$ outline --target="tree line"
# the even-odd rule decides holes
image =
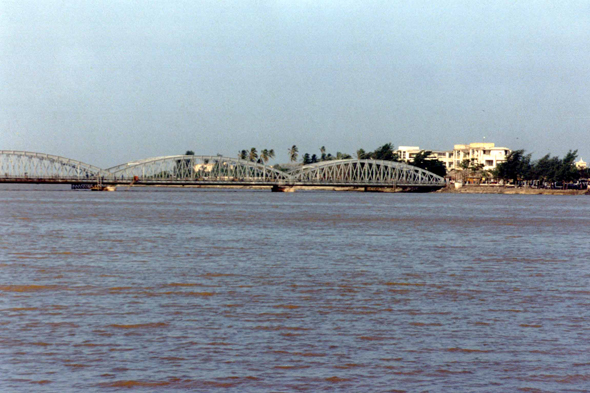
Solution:
[[[262,149],[258,155],[257,148],[253,147],[249,150],[244,149],[238,152],[238,158],[242,160],[246,160],[257,163],[261,164],[265,164],[271,159],[275,157],[274,149]]]
[[[498,164],[493,173],[494,177],[508,181],[516,182],[525,181],[533,181],[546,183],[567,182],[577,181],[581,178],[588,178],[590,174],[589,168],[579,170],[574,163],[577,157],[577,150],[571,150],[562,158],[548,154],[537,160],[533,161],[530,153],[525,155],[525,150],[515,150],[508,155],[505,162]]]
[[[532,160],[532,154],[526,154],[524,149],[513,151],[506,157],[506,161],[497,165],[494,170],[483,172],[484,165],[475,159],[465,159],[460,164],[464,176],[469,176],[470,173],[479,173],[483,176],[514,182],[537,182],[544,183],[571,182],[590,177],[590,168],[578,169],[574,163],[578,156],[577,150],[571,150],[562,158],[548,154],[537,160]],[[432,152],[427,150],[417,153],[408,163],[443,177],[447,174],[446,166],[442,161],[431,157]],[[369,159],[399,162],[401,161],[392,143],[387,143],[371,151],[365,151],[362,147],[356,151],[356,159]],[[339,152],[335,154],[328,153],[324,145],[319,150],[319,154],[303,153],[301,163],[305,165],[326,161],[352,159],[350,154]],[[253,147],[238,152],[238,159],[265,164],[276,156],[274,149],[263,149],[259,151]],[[288,150],[289,157],[291,162],[297,162],[299,157],[299,148],[293,144]],[[195,153],[189,150],[184,155],[194,155]],[[281,165],[275,165],[279,170]]]
[[[393,143],[386,143],[372,151],[365,151],[362,147],[356,151],[356,159],[368,159],[401,162],[399,155],[395,152]],[[446,167],[444,163],[439,160],[428,157],[433,153],[430,151],[422,151],[415,156],[408,164],[421,168],[443,177],[446,175]],[[304,165],[327,161],[352,159],[353,158],[350,154],[339,152],[332,154],[328,152],[323,145],[319,150],[319,154],[311,153],[304,153],[300,162]],[[238,151],[238,159],[245,160],[261,164],[265,164],[270,160],[275,157],[275,153],[274,149],[262,149],[259,153],[257,148],[253,147],[251,148]],[[296,145],[292,145],[288,150],[288,154],[291,162],[298,162],[299,150]],[[193,151],[189,150],[184,155],[195,155]],[[274,167],[282,169],[278,164]]]

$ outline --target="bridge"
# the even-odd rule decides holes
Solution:
[[[120,186],[126,185],[195,186],[269,186],[275,191],[291,190],[297,187],[321,188],[325,187],[340,188],[349,187],[371,189],[402,189],[420,191],[430,191],[445,187],[445,179],[422,169],[404,163],[388,161],[360,159],[334,160],[300,166],[290,171],[283,171],[268,165],[223,156],[179,155],[149,158],[130,162],[104,169],[76,160],[48,154],[23,151],[0,150],[0,183],[16,183],[93,185],[98,184]]]

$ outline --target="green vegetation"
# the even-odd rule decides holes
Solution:
[[[393,143],[387,143],[372,151],[365,151],[362,147],[356,151],[356,159],[368,159],[400,162],[399,156],[395,152]],[[425,151],[418,154],[410,164],[426,170],[441,176],[446,176],[446,168],[444,164],[437,159],[428,158],[431,153],[430,151]],[[320,155],[307,153],[303,153],[301,162],[305,165],[326,161],[339,160],[345,160],[354,158],[350,154],[339,152],[335,154],[328,153],[325,146],[319,148]],[[238,159],[245,160],[262,164],[266,164],[275,157],[275,153],[274,149],[262,149],[259,154],[257,148],[254,147],[238,151]],[[299,156],[299,148],[295,145],[288,149],[289,158],[291,162],[296,162]],[[181,169],[188,167],[188,163],[182,166],[182,160],[178,160],[176,174],[183,175],[186,169]],[[273,167],[280,170],[288,170],[288,168],[283,168],[276,163]],[[194,155],[194,151],[187,151],[185,155]]]
[[[254,162],[256,162],[258,159],[257,149],[253,147],[252,147],[248,155],[248,157],[249,161]]]
[[[442,177],[446,176],[447,171],[444,163],[437,159],[431,159],[427,158],[433,153],[430,151],[423,151],[418,153],[410,163],[412,165],[418,167]]]
[[[588,177],[588,169],[584,170],[578,170],[575,165],[575,161],[577,157],[577,150],[569,151],[562,159],[556,156],[552,157],[548,154],[536,161],[531,161],[531,154],[525,155],[524,150],[515,150],[508,155],[506,162],[499,164],[493,172],[494,177],[515,183],[521,181],[528,181],[552,183],[557,182],[571,182],[579,179]]]
[[[261,164],[265,164],[271,159],[275,157],[274,149],[262,149],[259,156],[256,147],[253,147],[248,150],[245,149],[238,152],[238,159],[252,161],[250,162],[255,162]]]
[[[478,162],[477,158],[472,158],[470,159],[463,159],[459,165],[462,170],[461,172],[461,176],[464,181],[471,177],[479,177],[479,180],[489,174],[488,172],[483,170],[484,164]]]
[[[392,161],[400,161],[397,155],[394,151],[394,147],[392,143],[388,143],[371,152],[365,152],[365,150],[361,148],[356,153],[357,159],[370,159]],[[351,159],[353,158],[350,154],[338,152],[335,155],[328,153],[324,145],[320,149],[320,154],[319,158],[316,154],[305,153],[302,159],[303,165],[326,161]]]
[[[298,154],[299,151],[297,146],[295,145],[294,145],[288,150],[291,162],[295,162],[297,160]]]
[[[183,178],[190,177],[191,169],[190,171],[191,163],[191,159],[183,159],[179,160],[176,160],[175,168],[172,174],[167,174],[166,172],[162,172],[160,175],[165,178],[171,177]],[[193,156],[196,154],[191,150],[187,150],[184,155],[187,156]]]
[[[263,149],[261,152],[260,156],[260,160],[265,164],[271,159],[275,157],[275,154],[274,149]]]
[[[378,148],[372,152],[365,152],[362,148],[357,151],[357,157],[360,159],[371,159],[378,160],[393,161],[398,162],[400,161],[398,155],[394,151],[394,147],[392,143],[386,143]],[[359,157],[359,152],[363,153]]]

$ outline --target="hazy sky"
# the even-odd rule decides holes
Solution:
[[[66,156],[104,167],[151,156],[182,154],[189,148],[199,154],[237,155],[238,149],[275,148],[278,161],[287,161],[287,149],[295,143],[302,152],[319,153],[319,147],[353,154],[360,146],[369,151],[387,142],[430,149],[451,149],[453,144],[486,141],[514,149],[524,148],[538,157],[549,152],[558,156],[576,148],[585,160],[590,162],[590,1],[544,1],[392,1],[297,1],[224,1],[0,0],[0,149],[29,150]]]

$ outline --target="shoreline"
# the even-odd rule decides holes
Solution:
[[[583,190],[576,190],[568,189],[564,190],[556,189],[516,188],[512,187],[498,186],[492,185],[488,186],[476,185],[465,185],[460,188],[448,187],[443,188],[437,192],[441,193],[464,194],[494,194],[517,195],[590,195],[590,190],[585,189]]]
[[[590,195],[590,190],[573,190],[520,188],[492,185],[465,185],[457,189],[452,186],[448,186],[433,192],[437,193],[454,194],[493,194],[516,195]],[[219,185],[152,185],[148,186],[142,185],[122,185],[117,187],[117,191],[128,191],[132,189],[152,188],[187,189],[206,189],[247,190],[270,191],[271,186]],[[305,191],[360,192],[385,193],[405,193],[409,191],[400,188],[352,187],[314,186],[315,187],[299,186],[294,186],[292,191]],[[0,184],[0,191],[90,191],[88,190],[71,190],[70,185],[62,184],[52,185],[44,184]]]

